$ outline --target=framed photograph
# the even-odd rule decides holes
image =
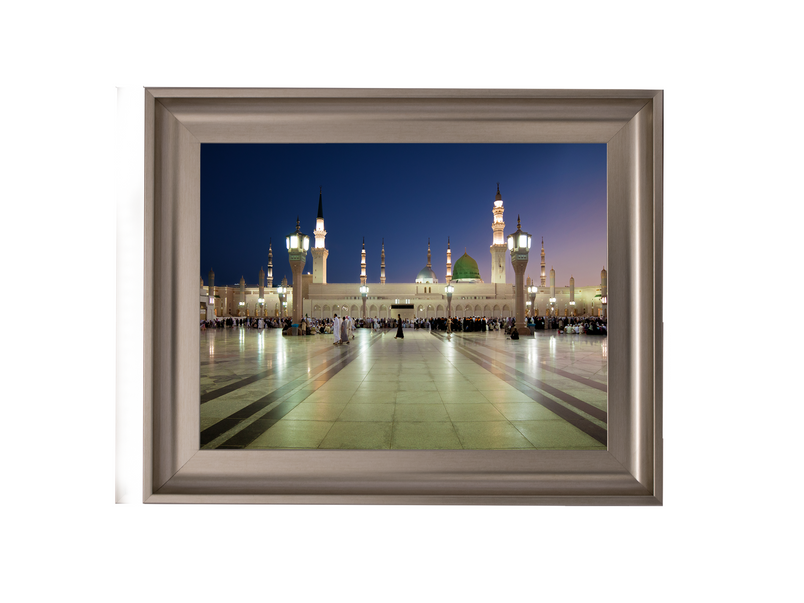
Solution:
[[[662,464],[661,416],[662,358],[662,91],[200,89],[146,89],[146,174],[144,376],[144,502],[155,503],[484,504],[607,505],[660,505]],[[605,257],[602,291],[582,302],[606,317],[604,383],[586,382],[606,392],[602,412],[566,393],[555,402],[534,388],[532,399],[585,430],[588,443],[552,449],[527,434],[528,421],[515,422],[522,444],[488,445],[462,417],[475,411],[444,400],[457,444],[441,446],[400,422],[398,432],[386,426],[381,444],[345,446],[348,437],[315,440],[314,444],[281,445],[282,438],[259,437],[279,421],[270,419],[273,406],[262,404],[266,415],[240,436],[218,417],[202,417],[203,383],[213,383],[216,375],[203,372],[198,351],[204,349],[197,311],[201,300],[202,319],[235,318],[262,329],[262,319],[285,317],[286,290],[268,313],[264,284],[274,294],[282,273],[276,273],[247,296],[244,280],[221,291],[200,279],[202,147],[206,143],[283,149],[420,148],[503,148],[553,144],[605,145]],[[293,279],[291,311],[279,340],[297,337],[302,317],[324,328],[337,308],[353,317],[359,313],[360,293],[327,285],[322,223],[303,249],[302,238],[274,241],[275,263],[286,273],[294,249],[317,251],[312,273],[303,278],[304,257]],[[454,288],[464,293],[458,308],[466,331],[466,320],[503,327],[524,326],[525,289],[520,272],[506,283],[505,266],[485,284],[473,271],[478,265],[465,253]],[[427,265],[407,288],[375,286],[376,306],[392,321],[391,301],[413,329],[427,321],[428,337],[450,337],[435,329],[444,285],[431,270],[428,241]],[[340,405],[339,390],[324,404],[300,403],[282,413],[351,411],[359,428],[361,417],[386,415],[390,404]],[[556,293],[545,283],[543,267],[540,292],[533,279],[529,328],[538,324],[537,294],[550,300],[543,313],[555,319],[574,316],[575,309],[556,307]],[[538,263],[538,240],[532,245],[524,223],[507,247],[503,238],[491,245],[493,273],[496,243],[509,266],[518,241],[531,250],[530,267]],[[328,376],[310,380],[307,395],[349,388]],[[406,381],[425,389],[415,373],[419,366],[399,369],[397,390],[409,390]],[[489,356],[465,354],[463,372],[472,378],[473,363],[490,368]],[[335,347],[344,367],[358,356]],[[299,441],[313,441],[313,421],[293,424],[312,428]],[[435,411],[426,403],[396,409]],[[338,432],[323,414],[318,426]],[[372,329],[361,333],[362,339],[383,337]],[[409,290],[412,299],[390,299]],[[582,412],[570,413],[563,407],[575,404]],[[346,435],[349,421],[336,426]],[[434,372],[433,392],[442,377]],[[513,404],[500,410],[520,412]],[[367,284],[363,267],[360,284]],[[506,225],[504,237],[515,230]]]

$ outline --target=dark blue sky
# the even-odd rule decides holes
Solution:
[[[201,275],[206,284],[210,266],[215,270],[217,286],[238,284],[242,274],[248,285],[256,285],[260,266],[267,270],[269,238],[273,243],[273,274],[276,287],[285,275],[292,282],[284,236],[295,230],[297,214],[303,232],[313,238],[320,186],[322,190],[328,256],[327,282],[359,284],[361,244],[365,236],[368,283],[379,283],[381,240],[385,240],[387,282],[412,282],[426,263],[428,236],[431,242],[432,266],[441,284],[445,278],[447,236],[451,242],[453,266],[465,250],[477,261],[483,281],[490,282],[493,205],[498,180],[504,205],[505,235],[515,232],[518,213],[521,217],[522,228],[534,237],[526,275],[539,281],[540,243],[544,235],[548,281],[550,267],[556,268],[556,286],[567,285],[572,274],[577,286],[599,285],[601,268],[606,264],[606,146],[602,144],[291,144],[262,145],[201,144]],[[510,260],[507,264],[507,283],[515,282]],[[312,256],[309,252],[305,272],[312,271]]]

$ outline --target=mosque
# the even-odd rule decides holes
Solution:
[[[449,301],[445,285],[454,287],[451,297],[452,315],[458,317],[486,317],[507,318],[515,314],[515,283],[506,283],[506,265],[508,249],[504,233],[503,202],[498,183],[492,210],[492,242],[490,246],[491,282],[484,282],[476,260],[465,253],[452,264],[449,237],[447,241],[444,279],[440,281],[432,266],[430,240],[427,249],[427,263],[410,283],[387,283],[385,275],[385,250],[382,244],[380,283],[367,283],[365,241],[362,248],[360,283],[327,283],[327,260],[330,252],[326,249],[322,193],[320,193],[314,238],[312,274],[301,274],[301,300],[295,300],[286,279],[275,287],[273,281],[273,255],[270,241],[267,274],[260,268],[257,285],[247,285],[242,276],[239,287],[215,287],[213,269],[207,274],[207,285],[201,277],[199,297],[201,320],[210,320],[214,317],[270,317],[291,316],[293,304],[301,303],[302,314],[317,318],[332,318],[334,314],[363,318],[363,298],[359,286],[369,285],[366,301],[366,318],[396,318],[399,314],[404,319],[447,317]],[[606,269],[601,270],[601,282],[576,287],[572,276],[568,286],[555,287],[555,272],[552,268],[547,279],[544,242],[542,238],[540,284],[527,279],[526,316],[606,316]]]

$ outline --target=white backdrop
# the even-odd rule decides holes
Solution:
[[[293,10],[288,3],[86,3],[8,9],[4,39],[2,231],[8,314],[46,313],[47,319],[8,321],[4,334],[4,542],[13,559],[4,563],[5,586],[24,591],[23,600],[51,600],[75,593],[83,600],[234,601],[250,595],[273,601],[500,601],[789,600],[800,560],[801,522],[799,508],[801,393],[794,382],[803,356],[797,342],[802,269],[794,264],[800,228],[801,123],[795,107],[801,42],[785,3],[767,2],[752,10],[712,3],[576,2],[568,9],[523,2],[410,2],[403,4],[308,2]],[[142,86],[514,88],[661,88],[665,90],[665,507],[650,508],[146,506],[138,504],[141,433]]]

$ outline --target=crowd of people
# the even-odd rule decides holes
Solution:
[[[400,329],[426,329],[430,331],[473,332],[501,331],[511,336],[514,318],[459,317],[447,317],[407,319],[377,318],[358,319],[348,316],[339,317],[336,313],[333,318],[316,319],[306,315],[298,325],[304,335],[322,334],[335,335],[335,344],[348,343],[355,336],[351,333],[358,328],[367,328],[377,332],[395,328],[400,333]],[[607,320],[599,317],[527,317],[527,327],[534,330],[554,330],[559,333],[576,334],[607,335]],[[201,321],[201,329],[216,328],[281,328],[284,333],[293,326],[291,318],[265,317],[238,318],[234,317],[221,317],[211,320]]]

